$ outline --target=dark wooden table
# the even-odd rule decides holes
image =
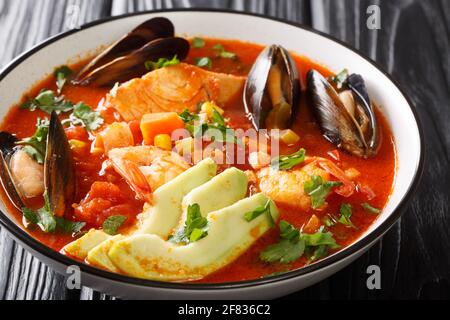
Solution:
[[[132,12],[165,8],[204,7],[224,8],[252,12],[274,16],[306,24],[344,41],[357,48],[378,62],[401,83],[417,108],[424,126],[427,160],[425,173],[419,191],[402,218],[384,238],[367,253],[350,266],[319,284],[287,297],[291,299],[361,299],[450,298],[450,212],[449,208],[450,160],[450,0],[278,0],[54,0],[0,0],[0,66],[4,66],[15,57],[32,46],[48,37],[68,29],[74,22],[83,24],[100,18]],[[0,230],[0,299],[112,299],[88,288],[72,291],[65,289],[65,279],[34,258],[12,240],[4,230]],[[368,265],[380,265],[382,290],[368,291],[366,284]],[[366,25],[368,7],[374,4],[381,8],[381,30],[369,30]]]

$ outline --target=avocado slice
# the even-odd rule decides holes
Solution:
[[[207,236],[199,241],[185,245],[177,245],[164,240],[156,235],[150,234],[133,235],[123,240],[114,243],[108,254],[113,264],[126,274],[140,278],[164,281],[183,281],[200,279],[220,269],[233,261],[247,250],[259,238],[272,227],[272,221],[277,221],[280,215],[274,203],[266,195],[258,194],[252,197],[242,200],[229,207],[208,214],[209,228]],[[266,205],[270,201],[272,220],[264,214],[249,222],[243,218],[246,213]]]
[[[185,196],[194,189],[202,185],[212,179],[217,174],[217,165],[210,157],[200,162],[195,166],[186,171],[154,192],[153,199],[153,206],[151,207],[140,216],[140,225],[135,234],[153,234],[166,239],[177,226],[182,213],[182,201]]]
[[[67,254],[80,260],[84,260],[87,256],[90,250],[91,250],[103,242],[111,238],[112,237],[101,230],[90,229],[90,231],[80,238],[70,243],[63,248],[63,252],[67,253]]]
[[[122,240],[126,238],[125,236],[121,235],[117,235],[106,240],[102,242],[90,251],[89,252],[86,259],[92,265],[108,271],[117,273],[121,271],[111,262],[108,253],[114,242]]]
[[[229,206],[244,198],[247,192],[248,181],[246,174],[242,171],[235,168],[230,168],[225,171],[208,182],[196,188],[187,195],[182,201],[183,213],[179,224],[183,226],[185,222],[187,214],[187,207],[191,204],[197,203],[201,206],[202,212],[205,216],[210,212]],[[109,258],[108,253],[114,242],[122,240],[126,237],[120,235],[111,238],[101,243],[90,251],[87,257],[87,261],[93,265],[112,272],[120,272]],[[220,194],[220,197],[210,197],[215,194]]]
[[[241,200],[246,196],[248,188],[248,179],[246,174],[242,171],[236,168],[229,168],[206,183],[190,192],[182,201],[183,212],[178,227],[183,227],[187,217],[187,209],[189,205],[196,204],[200,206],[202,215],[205,217],[211,212],[227,207]]]

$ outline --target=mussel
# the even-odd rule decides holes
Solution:
[[[48,197],[50,208],[55,215],[60,217],[63,216],[72,205],[76,190],[76,186],[74,166],[70,146],[63,127],[57,115],[54,111],[51,116],[47,137],[47,146],[44,164],[40,165],[29,157],[18,143],[18,139],[12,134],[5,132],[0,132],[0,180],[3,187],[12,204],[20,211],[27,206],[28,199],[40,196],[45,192]]]
[[[316,70],[310,70],[307,76],[307,88],[308,98],[312,107],[324,136],[328,140],[339,148],[344,150],[351,154],[364,158],[372,157],[376,155],[379,149],[380,143],[380,138],[378,125],[373,105],[369,97],[363,77],[357,74],[353,74],[348,77],[340,90],[336,88]]]
[[[244,94],[244,102],[245,108],[251,119],[256,130],[264,129],[286,129],[291,126],[296,114],[300,101],[301,89],[298,71],[295,62],[287,50],[281,46],[277,45],[273,45],[266,48],[260,55],[250,71],[245,87]]]
[[[143,75],[148,71],[145,66],[145,61],[156,61],[161,58],[172,59],[175,55],[180,60],[185,59],[189,53],[190,45],[188,41],[182,38],[174,37],[174,26],[168,19],[160,17],[146,21],[142,24],[109,47],[96,57],[85,67],[80,71],[72,82],[77,85],[111,86],[118,82],[123,82]]]

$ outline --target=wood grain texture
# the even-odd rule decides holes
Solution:
[[[403,217],[383,239],[353,264],[323,282],[285,298],[290,299],[331,299],[450,298],[450,231],[449,192],[447,184],[450,179],[450,60],[450,1],[444,0],[423,1],[419,0],[303,0],[212,0],[39,0],[0,0],[0,48],[0,66],[4,65],[20,53],[46,38],[69,28],[73,22],[73,9],[78,7],[80,20],[74,22],[83,23],[107,16],[139,11],[165,8],[202,7],[224,8],[270,15],[310,25],[354,46],[379,63],[397,79],[418,109],[425,132],[427,160],[426,170],[418,194]],[[4,231],[0,231],[0,299],[112,299],[88,288],[77,291],[65,290],[65,278],[54,273],[13,242]],[[366,270],[369,265],[380,265],[382,273],[382,290],[371,291],[366,288]],[[366,27],[367,7],[374,4],[381,8],[381,30],[370,30]]]

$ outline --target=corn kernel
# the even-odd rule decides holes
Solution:
[[[300,141],[300,137],[293,131],[289,129],[284,131],[282,131],[280,136],[280,140],[287,145],[290,145],[298,143]]]
[[[224,113],[224,110],[217,106],[215,103],[211,102],[206,102],[205,104],[204,102],[201,108],[201,113],[203,113],[207,114],[208,118],[212,118],[214,110],[215,110],[221,115],[225,114]]]
[[[182,156],[195,153],[194,152],[194,140],[192,137],[177,141],[175,144],[178,154],[179,154]]]
[[[79,151],[80,151],[86,147],[87,145],[88,144],[84,142],[79,140],[73,139],[68,141],[71,149],[76,152]]]
[[[160,134],[156,136],[154,140],[154,145],[162,149],[170,151],[172,148],[172,143],[171,136],[167,134]]]

